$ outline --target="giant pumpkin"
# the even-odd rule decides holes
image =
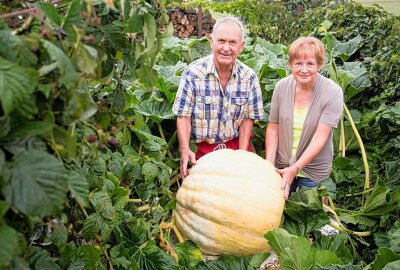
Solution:
[[[199,159],[183,182],[176,196],[176,207],[174,213],[174,217],[177,227],[185,239],[190,239],[199,246],[203,254],[214,255],[227,254],[241,256],[269,251],[268,241],[264,238],[265,233],[279,227],[285,202],[281,188],[281,177],[275,170],[272,164],[254,153],[242,150],[221,149],[206,155]]]

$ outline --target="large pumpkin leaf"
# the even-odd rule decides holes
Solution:
[[[379,248],[377,253],[375,256],[375,260],[371,265],[370,269],[373,270],[380,270],[384,269],[385,265],[386,265],[391,262],[399,261],[400,259],[400,254],[397,254],[392,250],[386,247],[382,247],[380,248]]]
[[[10,164],[10,180],[3,188],[3,193],[7,202],[21,211],[26,214],[37,216],[44,216],[58,213],[63,208],[63,204],[66,198],[67,184],[64,168],[55,157],[45,152],[37,150],[29,150],[19,153],[15,156]]]
[[[144,143],[143,146],[151,151],[160,151],[162,146],[166,145],[167,144],[165,140],[159,137],[153,135],[137,128],[133,127],[132,128],[132,129],[142,142]]]
[[[61,49],[54,44],[46,40],[41,40],[43,46],[47,51],[50,57],[53,62],[57,63],[57,66],[60,73],[59,83],[69,88],[73,87],[78,79],[78,75],[75,68],[69,59]]]
[[[269,232],[264,236],[268,240],[271,247],[276,253],[279,257],[280,263],[282,269],[297,269],[310,270],[315,269],[315,249],[311,247],[311,246],[307,239],[303,237],[298,237],[290,234],[285,230],[280,228]]]
[[[152,120],[158,124],[160,124],[163,120],[168,119],[174,119],[176,118],[173,112],[172,111],[172,104],[170,104],[163,100],[159,100],[153,97],[153,98],[148,99],[135,106],[135,108],[136,112],[150,118]]]
[[[0,57],[0,98],[1,105],[5,114],[7,115],[13,111],[16,107],[21,105],[25,100],[29,99],[35,88],[37,84],[38,76],[38,71],[31,68],[25,68],[7,61]]]
[[[2,269],[9,265],[9,264],[12,260],[17,254],[18,250],[18,241],[17,232],[12,228],[8,226],[4,225],[0,227],[0,241],[1,245],[0,252],[0,269]]]
[[[343,61],[347,61],[350,57],[353,54],[360,48],[362,44],[361,43],[362,39],[360,35],[357,35],[357,36],[350,40],[346,42],[337,42],[333,48],[332,51],[333,51],[333,55],[336,56],[340,57]]]

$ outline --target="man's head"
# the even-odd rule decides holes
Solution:
[[[244,45],[244,29],[242,23],[237,19],[233,17],[227,17],[220,19],[215,23],[211,37],[211,43],[214,56],[214,61],[219,71],[228,69],[232,69],[234,63],[238,55],[241,51]]]

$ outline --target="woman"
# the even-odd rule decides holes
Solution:
[[[273,163],[282,177],[282,188],[284,192],[285,199],[298,188],[304,186],[310,188],[315,187],[321,181],[329,177],[332,168],[333,150],[332,136],[341,116],[343,105],[343,90],[334,82],[318,73],[324,65],[325,59],[325,50],[321,41],[313,37],[301,37],[293,42],[289,48],[289,66],[293,74],[277,82],[272,98],[269,122],[266,132],[266,159]]]

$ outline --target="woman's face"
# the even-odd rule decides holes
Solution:
[[[315,82],[317,73],[318,73],[321,67],[318,63],[315,55],[310,54],[306,54],[298,58],[295,58],[290,65],[289,65],[293,75],[298,84],[303,85],[308,85],[313,86]]]

